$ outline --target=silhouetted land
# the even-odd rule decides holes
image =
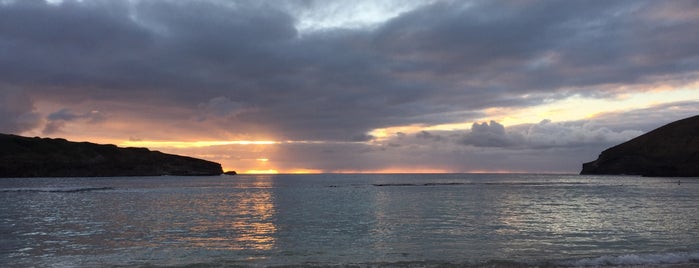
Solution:
[[[117,176],[148,176],[171,175],[189,176],[210,175],[219,175],[223,172],[220,164],[213,162],[190,157],[167,154],[157,151],[152,151],[145,148],[121,148],[114,145],[83,142],[73,142],[62,139],[41,138],[37,137],[32,138],[6,134],[0,134],[0,177],[94,177]]]
[[[608,149],[602,152],[597,160],[583,164],[581,174],[637,175],[648,176],[689,177],[699,177],[699,115],[673,122],[631,140]]]

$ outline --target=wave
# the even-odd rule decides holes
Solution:
[[[377,267],[381,268],[396,267],[443,267],[506,268],[532,267],[545,268],[565,268],[610,267],[666,267],[670,268],[687,267],[699,267],[699,252],[677,252],[673,253],[657,253],[614,255],[610,255],[591,258],[586,258],[566,260],[526,261],[500,260],[489,260],[481,262],[454,263],[439,261],[409,261],[366,263],[339,264],[317,263],[291,264],[279,265],[278,267],[366,267],[369,268]],[[273,265],[269,267],[277,267]]]
[[[552,267],[558,267],[560,266],[551,265],[533,264],[521,262],[498,260],[492,260],[481,263],[455,263],[436,261],[410,261],[388,262],[364,263],[339,264],[317,263],[309,263],[286,265],[272,265],[267,267],[283,267],[287,268],[306,267],[333,267],[342,268],[346,267],[359,268],[401,268],[405,267],[416,268],[455,268],[464,267],[468,268],[472,267],[477,268],[504,268],[535,267],[539,268]],[[202,265],[202,267],[207,267],[209,266]]]
[[[0,192],[32,192],[36,193],[40,192],[49,193],[74,193],[96,191],[100,191],[115,190],[111,187],[43,187],[41,188],[13,188],[1,189]]]
[[[699,267],[699,252],[685,252],[683,253],[655,253],[600,256],[601,257],[564,260],[517,261],[513,260],[488,260],[480,262],[453,262],[433,260],[417,261],[380,262],[356,263],[339,263],[317,262],[291,263],[276,263],[260,265],[266,267],[283,267],[287,268],[306,267],[330,267],[377,268],[422,267],[427,268],[497,268],[566,268],[615,267],[636,268],[663,267],[672,268]],[[166,266],[164,267],[248,267],[252,263],[220,260],[212,263],[197,263],[184,265]]]
[[[627,266],[657,266],[666,265],[689,264],[695,264],[699,267],[699,252],[677,252],[675,253],[658,253],[636,254],[630,254],[615,256],[604,256],[593,258],[588,258],[566,261],[560,264],[571,267],[582,267]]]
[[[552,186],[559,185],[563,186],[568,185],[583,185],[589,183],[579,182],[448,182],[444,183],[388,183],[372,184],[373,186],[380,187],[390,187],[413,186],[447,186],[470,185],[510,185],[533,186]]]
[[[395,183],[377,184],[373,184],[371,185],[379,187],[394,186],[442,186],[463,185],[466,183],[459,183],[453,182],[455,183],[423,183],[419,184],[415,183]]]
[[[450,267],[499,268],[532,267],[545,268],[549,267],[554,268],[562,268],[613,267],[666,267],[670,268],[687,267],[699,267],[699,252],[675,252],[673,253],[654,253],[638,254],[610,255],[591,258],[587,258],[563,260],[533,261],[529,262],[506,260],[490,260],[482,262],[470,263],[455,263],[432,261],[418,261],[369,263],[365,264],[337,265],[340,267]]]

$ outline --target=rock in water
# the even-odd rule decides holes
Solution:
[[[220,175],[223,171],[219,163],[189,157],[167,154],[157,151],[151,151],[145,148],[121,148],[114,145],[105,145],[86,142],[71,142],[64,139],[33,138],[4,134],[0,134],[0,173],[0,177],[94,177],[117,176],[149,176],[170,175],[189,176]]]
[[[648,176],[689,177],[699,177],[699,115],[673,122],[626,142],[610,148],[602,152],[597,160],[583,164],[581,174],[637,175]]]

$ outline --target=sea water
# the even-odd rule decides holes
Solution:
[[[555,267],[616,266],[699,266],[699,179],[655,178],[602,176],[507,174],[416,174],[382,175],[322,174],[318,175],[252,175],[197,177],[45,178],[0,179],[0,267],[174,267],[289,266],[426,267]]]

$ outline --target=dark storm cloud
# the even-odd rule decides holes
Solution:
[[[458,90],[487,92],[491,94],[487,100],[505,100],[506,93],[552,91],[562,87],[591,87],[609,84],[634,84],[647,82],[655,76],[668,74],[677,75],[685,74],[695,77],[699,64],[699,48],[697,42],[699,18],[690,15],[684,18],[655,16],[658,8],[667,8],[669,13],[690,10],[699,11],[699,7],[689,1],[672,3],[662,2],[616,1],[593,2],[587,1],[483,1],[467,8],[440,3],[413,12],[392,21],[382,28],[378,38],[379,47],[404,69],[398,69],[407,73],[418,73],[438,79],[464,82],[466,86],[453,88]],[[468,99],[470,94],[460,94]]]
[[[49,5],[39,1],[18,1],[10,4],[0,4],[0,59],[0,76],[5,82],[26,83],[41,83],[50,85],[73,86],[95,85],[106,86],[113,84],[121,78],[113,67],[129,59],[129,51],[144,51],[149,41],[149,33],[128,19],[128,7],[116,1],[90,2],[67,2],[61,5]]]
[[[699,69],[699,22],[696,15],[699,9],[693,1],[537,1],[511,1],[437,2],[403,14],[372,29],[330,29],[302,34],[294,27],[298,20],[293,13],[295,2],[163,1],[112,1],[92,0],[50,4],[39,1],[17,1],[0,4],[0,81],[23,89],[22,95],[59,102],[97,100],[133,102],[190,109],[194,120],[213,120],[216,116],[228,120],[231,132],[239,132],[264,123],[281,138],[308,140],[356,140],[371,129],[395,125],[423,123],[431,124],[461,122],[480,117],[479,109],[533,105],[574,94],[604,95],[608,85],[653,83],[661,80],[692,81]],[[2,108],[15,119],[2,121],[5,130],[17,132],[36,126],[30,102],[20,108]]]

